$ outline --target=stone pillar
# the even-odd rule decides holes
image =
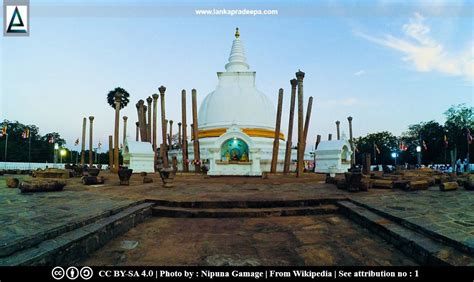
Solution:
[[[182,144],[183,164],[183,169],[184,173],[189,171],[188,158],[188,152],[187,135],[187,131],[186,110],[186,92],[183,88],[182,93]]]
[[[271,165],[271,173],[276,173],[277,167],[278,158],[280,133],[281,119],[282,108],[283,96],[283,89],[281,88],[279,89],[278,100],[277,113],[276,120],[275,133],[273,145],[273,151]]]
[[[148,109],[148,114],[147,131],[147,140],[148,142],[152,142],[152,101],[153,101],[152,97],[148,97],[146,101],[147,101]]]
[[[307,107],[305,122],[304,127],[304,148],[306,147],[307,137],[311,115],[312,109],[313,98],[314,97],[310,96]]]
[[[114,162],[113,157],[113,136],[111,135],[109,135],[109,171],[113,171],[113,166]]]
[[[147,115],[148,108],[145,104],[143,107],[143,116],[142,118],[144,122],[143,124],[144,128],[144,132],[145,142],[149,142],[148,128]]]
[[[182,124],[181,122],[178,122],[178,144],[179,148],[182,148],[181,132],[181,128]]]
[[[317,150],[318,146],[321,141],[321,135],[317,135],[315,146],[315,152]]]
[[[296,74],[297,79],[298,83],[298,137],[297,172],[297,177],[303,176],[304,168],[304,149],[305,151],[304,144],[303,111],[303,97],[304,99],[303,90],[303,81],[305,73],[299,70]]]
[[[155,94],[152,95],[153,101],[153,121],[152,119],[153,127],[153,136],[152,143],[154,154],[154,168],[156,171],[157,155],[157,103],[159,96],[159,95],[155,93]]]
[[[370,175],[371,169],[371,154],[369,153],[365,153],[364,156],[363,170],[363,174],[368,175]]]
[[[85,116],[83,119],[82,142],[81,159],[81,165],[84,165],[85,163],[85,151],[86,133],[86,129],[87,119]]]
[[[340,140],[340,121],[336,121],[337,136],[337,140]]]
[[[89,167],[92,167],[93,163],[93,124],[94,116],[89,116],[90,124],[90,128],[89,151]]]
[[[173,124],[173,120],[170,120],[169,123],[169,147],[172,148],[172,144],[173,132],[172,128]]]
[[[332,134],[328,134],[328,141],[332,141]]]
[[[349,140],[351,147],[352,152],[351,157],[351,165],[352,167],[355,163],[355,156],[353,140],[352,122],[352,118],[353,119],[350,115],[347,119],[348,119],[349,125]]]
[[[163,165],[164,169],[169,167],[168,161],[167,148],[166,143],[167,145],[166,137],[167,133],[166,128],[166,123],[165,118],[166,120],[165,109],[165,95],[166,87],[160,85],[159,90],[161,97],[161,114],[162,134],[162,144],[163,144],[161,153],[163,160]]]
[[[134,123],[136,124],[136,140],[138,143],[139,139],[139,122]]]
[[[194,160],[199,160],[200,162],[199,142],[199,137],[198,139],[199,132],[198,127],[197,106],[197,94],[195,89],[192,89],[192,104],[193,120],[193,124],[194,144],[193,142],[194,148]],[[201,169],[200,165],[195,165],[195,172],[200,173]]]
[[[285,154],[284,169],[284,173],[289,173],[289,170],[291,162],[292,139],[293,130],[294,118],[295,99],[296,95],[297,80],[296,79],[292,79],[291,81],[290,79],[291,89],[291,93],[290,110],[289,117],[288,132],[286,146]]]
[[[115,122],[114,143],[114,170],[118,172],[119,164],[119,123],[120,117],[121,99],[121,95],[116,93],[115,98]]]
[[[140,135],[140,141],[145,142],[146,140],[146,129],[144,117],[144,100],[139,100],[137,106],[138,104],[138,112]]]
[[[127,131],[127,122],[128,118],[127,116],[123,116],[124,125],[123,130],[123,146],[125,146],[126,137]]]

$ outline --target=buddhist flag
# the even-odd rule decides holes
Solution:
[[[30,136],[30,132],[29,128],[26,128],[22,134],[22,138],[24,139],[28,139]]]
[[[404,143],[402,140],[400,143],[399,149],[400,148],[401,151],[406,151],[408,148]]]
[[[445,148],[448,148],[449,143],[448,140],[447,135],[444,135],[444,142]]]
[[[77,138],[74,144],[75,146],[79,145],[79,138]]]
[[[378,155],[379,154],[381,153],[381,152],[377,145],[375,143],[374,145],[375,149]]]
[[[426,142],[423,140],[422,145],[423,143],[424,150],[428,150]]]
[[[467,129],[467,140],[468,144],[472,144],[473,138],[471,134],[469,129]]]
[[[7,134],[7,125],[5,125],[0,132],[0,137],[4,137],[2,136]]]

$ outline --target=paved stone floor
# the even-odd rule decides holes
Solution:
[[[442,192],[437,188],[433,187],[426,191],[391,193],[387,193],[380,195],[359,195],[354,199],[366,205],[397,217],[458,242],[474,250],[474,191],[468,191],[461,188],[457,191],[452,191]]]
[[[210,219],[156,218],[151,219],[112,241],[83,262],[84,265],[246,265],[371,265],[415,265],[413,261],[377,237],[372,236],[369,232],[341,216],[335,215],[319,216],[252,218]]]
[[[47,231],[52,230],[61,226],[84,220],[90,217],[121,207],[128,205],[134,202],[125,198],[104,196],[78,189],[69,189],[59,192],[21,194],[19,189],[6,188],[4,177],[0,179],[0,245],[7,245],[18,241],[41,236]]]
[[[238,177],[208,178],[197,175],[177,176],[174,188],[169,189],[163,188],[158,175],[150,175],[155,183],[143,184],[141,175],[133,175],[130,186],[118,186],[118,176],[101,172],[106,179],[106,185],[86,186],[82,185],[79,178],[68,179],[64,192],[41,193],[24,195],[17,189],[6,188],[4,178],[0,177],[0,243],[27,236],[32,236],[63,224],[139,200],[148,199],[159,199],[179,201],[256,200],[283,200],[328,198],[339,199],[350,198],[399,217],[404,218],[433,232],[439,233],[468,246],[473,246],[474,238],[474,192],[461,188],[456,191],[442,192],[433,187],[426,191],[410,192],[373,189],[369,192],[351,193],[336,189],[334,185],[326,184],[319,179],[310,176],[298,179],[293,177],[264,179],[260,178],[242,178]]]

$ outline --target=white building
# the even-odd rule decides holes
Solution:
[[[350,144],[348,140],[346,140],[343,133],[341,140],[325,141],[320,142],[316,151],[316,163],[315,172],[320,173],[330,173],[332,177],[337,173],[342,173],[347,172],[351,165],[351,156],[352,152]]]
[[[152,144],[148,142],[130,141],[129,140],[128,136],[126,137],[123,153],[123,165],[128,167],[129,169],[133,169],[133,173],[137,173],[144,172],[150,173],[154,172],[154,154]]]

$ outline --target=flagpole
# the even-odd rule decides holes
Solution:
[[[7,155],[7,150],[8,146],[7,148],[8,140],[8,135],[10,134],[6,133],[6,137],[5,148],[5,154],[4,158],[5,164],[5,168],[6,170]]]
[[[374,156],[374,165],[377,165],[376,152],[375,142],[373,142],[373,146]]]
[[[29,163],[29,169],[31,169],[31,134],[28,129],[29,145],[28,157]]]
[[[472,143],[472,138],[469,128],[466,133],[467,151],[467,172],[470,172],[470,143]]]

